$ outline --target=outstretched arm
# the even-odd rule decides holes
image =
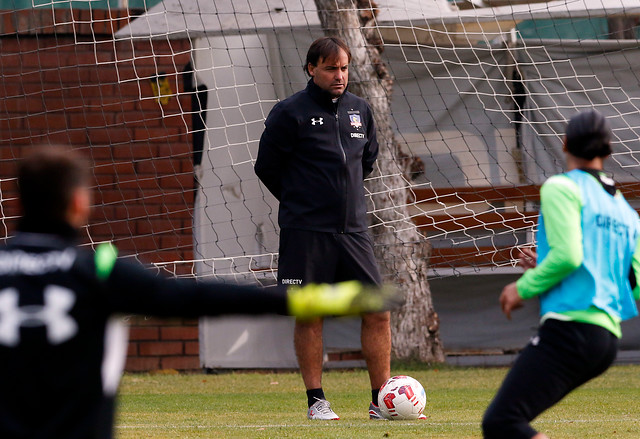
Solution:
[[[583,252],[581,218],[582,202],[578,188],[573,181],[563,176],[556,176],[548,180],[541,189],[541,211],[549,247],[549,251],[543,261],[536,263],[537,254],[531,250],[524,249],[520,258],[520,263],[526,270],[522,277],[517,281],[506,286],[503,290],[500,297],[500,304],[503,312],[510,320],[511,312],[523,306],[524,300],[529,299],[545,292],[561,281],[581,265],[583,260]]]
[[[103,281],[103,289],[109,310],[113,312],[152,315],[164,317],[193,317],[238,314],[272,314],[289,315],[304,319],[328,316],[359,315],[365,313],[385,311],[401,305],[403,299],[395,289],[388,287],[368,286],[356,281],[344,282],[332,285],[326,284],[312,284],[300,287],[285,287],[279,286],[264,288],[253,286],[169,278],[159,276],[137,264],[129,263],[118,260]]]
[[[523,299],[529,299],[545,292],[557,284],[581,265],[584,257],[583,251],[581,217],[582,201],[577,185],[566,176],[555,176],[548,180],[541,189],[541,211],[544,222],[549,251],[545,258],[534,267],[526,271],[517,282],[518,292]]]

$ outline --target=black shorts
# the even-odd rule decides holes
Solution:
[[[529,424],[536,417],[559,401],[571,391],[607,370],[617,356],[618,340],[610,331],[596,325],[576,322],[548,319],[540,328],[537,336],[523,349],[486,412],[483,421],[484,439],[529,439],[537,433]]]
[[[369,284],[381,284],[381,277],[374,254],[372,240],[367,232],[340,234],[336,233],[311,231],[285,228],[280,231],[280,244],[278,268],[278,283],[282,285],[291,285],[313,283],[332,283],[350,280],[357,280]]]

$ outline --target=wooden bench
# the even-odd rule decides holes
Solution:
[[[429,238],[433,247],[429,266],[433,268],[480,267],[492,267],[509,265],[517,256],[516,246],[521,246],[531,242],[534,237],[530,234],[536,229],[539,213],[539,185],[518,185],[514,186],[447,188],[422,187],[412,189],[408,201],[415,204],[413,220],[420,230]],[[633,207],[640,212],[640,182],[619,184],[619,188]],[[496,241],[509,241],[510,237],[512,241],[507,246]]]

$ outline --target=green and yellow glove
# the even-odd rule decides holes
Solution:
[[[383,286],[365,285],[358,281],[348,281],[335,284],[313,284],[289,287],[287,291],[289,315],[302,319],[309,319],[326,316],[336,316],[359,315],[364,313],[379,312],[385,311],[399,307],[404,302],[404,298],[400,295],[396,289],[389,286]]]

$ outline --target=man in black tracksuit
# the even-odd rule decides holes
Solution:
[[[364,311],[388,309],[383,296],[354,282],[331,286],[261,288],[162,278],[137,264],[116,258],[116,250],[109,244],[101,244],[95,252],[77,245],[78,229],[88,221],[90,201],[88,165],[69,149],[47,147],[22,161],[18,178],[23,215],[17,234],[0,247],[0,439],[43,439],[54,438],[77,439],[110,438],[112,434],[114,399],[124,363],[127,341],[120,314],[193,317],[206,315],[279,313],[309,318],[321,315],[359,314]]]
[[[313,43],[308,51],[305,71],[312,77],[306,88],[277,104],[266,119],[264,132],[260,141],[255,173],[279,202],[280,243],[278,277],[280,285],[332,282],[354,279],[367,283],[379,284],[381,280],[373,252],[372,241],[367,232],[366,204],[363,179],[372,172],[378,151],[373,115],[366,101],[346,91],[350,51],[343,41],[336,38],[320,38]],[[310,419],[339,419],[325,399],[321,384],[323,353],[321,320],[307,321],[298,320],[295,327],[294,342],[302,376],[307,392]],[[390,334],[388,312],[363,315],[361,341],[370,376],[372,395],[369,414],[372,419],[380,419],[376,392],[389,376]]]

